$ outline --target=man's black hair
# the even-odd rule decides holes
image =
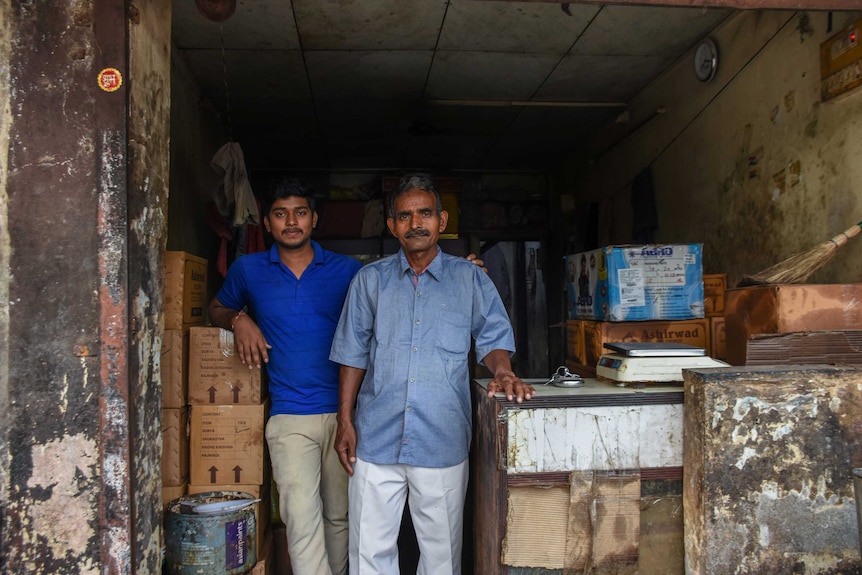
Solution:
[[[408,175],[402,177],[397,187],[391,194],[389,198],[389,217],[395,218],[395,202],[396,198],[412,190],[420,190],[434,194],[436,206],[437,215],[440,216],[443,210],[441,198],[431,178],[420,174]]]
[[[274,181],[269,187],[269,192],[264,203],[263,215],[268,215],[272,207],[276,200],[283,199],[293,196],[305,198],[311,211],[315,213],[316,209],[315,200],[312,189],[307,186],[297,178],[287,178]]]

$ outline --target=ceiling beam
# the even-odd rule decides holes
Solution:
[[[496,107],[601,107],[605,108],[612,107],[624,107],[628,104],[624,102],[598,102],[576,101],[525,101],[503,100],[478,100],[456,99],[432,99],[427,101],[428,105],[451,106],[473,106]]]
[[[547,3],[561,4],[564,11],[572,4],[626,5],[713,8],[728,8],[744,10],[752,9],[769,10],[773,9],[788,10],[859,10],[859,0],[609,0],[579,0],[575,2],[561,2],[557,0],[473,0],[477,1],[497,1]]]

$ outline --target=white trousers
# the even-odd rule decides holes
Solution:
[[[273,475],[279,491],[279,510],[286,527],[287,546],[294,575],[344,575],[347,571],[348,527],[347,510],[348,475],[340,463],[334,448],[334,439],[337,425],[334,413],[316,415],[275,415],[270,418],[266,427],[266,437],[272,463]]]
[[[391,465],[377,465],[357,459],[354,465],[354,474],[349,481],[349,575],[391,575],[400,573],[397,542],[405,501],[409,499],[409,506],[420,553],[417,575],[460,575],[463,540],[463,512],[469,469],[468,460],[454,466],[445,468],[426,468],[399,464]]]

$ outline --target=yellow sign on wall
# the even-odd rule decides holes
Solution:
[[[859,42],[859,33],[862,28],[862,18],[822,43],[820,48],[821,62],[821,100],[826,101],[848,92],[862,85],[862,47]]]

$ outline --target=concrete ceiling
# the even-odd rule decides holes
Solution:
[[[173,1],[173,40],[202,90],[244,150],[249,169],[299,170],[546,170],[552,168],[600,124],[619,115],[634,96],[672,63],[690,54],[692,47],[732,12],[729,8],[680,7],[468,0],[239,0],[235,13],[221,25],[204,17],[191,0]]]

